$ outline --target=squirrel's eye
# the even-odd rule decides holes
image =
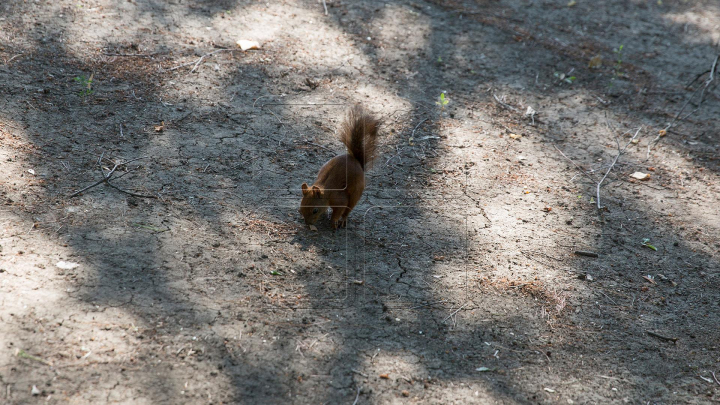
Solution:
[[[316,214],[318,212],[318,208],[314,208],[313,210],[313,214]]]

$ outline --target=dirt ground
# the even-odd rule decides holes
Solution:
[[[486,0],[327,0],[327,15],[322,1],[162,0],[2,0],[0,10],[0,403],[144,404],[209,403],[426,403],[695,404],[720,402],[720,161],[720,68],[712,74],[720,49],[720,4],[711,0]],[[335,132],[350,104],[361,102],[384,120],[379,158],[367,176],[367,190],[345,229],[334,234],[327,220],[314,232],[306,228],[298,211],[301,183],[312,181],[322,163],[343,151]],[[258,40],[261,49],[242,52],[236,40]],[[101,179],[115,167],[111,181],[70,196]],[[631,177],[635,171],[651,176],[645,182]]]

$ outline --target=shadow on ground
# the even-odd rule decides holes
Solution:
[[[667,8],[620,2],[570,8],[543,1],[526,8],[517,2],[355,3],[331,2],[327,18],[314,2],[265,6],[227,2],[137,3],[40,6],[17,2],[5,5],[6,26],[18,24],[0,39],[2,58],[4,165],[3,262],[12,278],[3,293],[6,350],[0,372],[10,402],[31,402],[33,384],[53,401],[98,402],[389,402],[412,398],[425,402],[710,402],[718,397],[718,387],[705,380],[717,366],[714,331],[717,320],[717,212],[709,211],[717,195],[717,130],[710,118],[719,111],[715,87],[693,117],[679,125],[646,157],[643,149],[693,92],[682,87],[713,62],[712,45],[701,24],[687,28],[698,5],[668,4]],[[326,225],[316,234],[304,229],[296,212],[297,190],[337,148],[333,133],[348,104],[360,101],[386,118],[386,138],[367,191],[349,229],[332,235]],[[616,150],[604,124],[606,115],[620,132],[643,125],[642,143],[624,155],[602,190],[606,211],[593,210],[593,189],[553,147],[557,146],[588,170],[603,173]],[[198,57],[234,43],[236,23],[266,19],[276,37],[256,53],[221,51],[194,67]],[[98,157],[104,163],[144,156],[117,185],[133,193],[159,197],[146,200],[101,185],[72,200],[66,196],[99,178]],[[107,28],[102,19],[124,23],[125,31],[83,42],[80,26]],[[626,182],[627,173],[654,166],[652,183]],[[631,56],[617,68],[613,47],[623,43]],[[576,249],[599,252],[597,260],[571,256]],[[441,109],[433,103],[443,90],[452,103]],[[596,54],[606,62],[597,70],[586,67]],[[57,269],[60,259],[81,264],[77,269]],[[573,84],[554,75],[575,70]],[[537,117],[522,115],[528,105],[539,111]],[[678,78],[662,73],[670,62]],[[718,18],[717,9],[706,7],[709,18]],[[674,35],[691,28],[699,35]],[[657,251],[641,245],[646,237]]]

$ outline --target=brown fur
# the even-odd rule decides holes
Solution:
[[[351,109],[347,118],[342,125],[340,131],[340,140],[346,145],[348,152],[359,162],[363,171],[375,158],[377,132],[380,125],[379,121],[366,112],[362,106],[356,105]]]
[[[303,182],[302,187],[303,197],[301,203],[300,211],[308,225],[315,224],[319,218],[328,208],[332,208],[331,219],[335,230],[339,225],[346,226],[348,216],[361,197],[365,186],[365,170],[375,157],[377,133],[381,123],[358,105],[352,108],[348,116],[340,128],[340,139],[346,146],[349,153],[335,157],[322,166],[312,187]]]

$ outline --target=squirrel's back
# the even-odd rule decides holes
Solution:
[[[349,154],[357,160],[364,172],[375,158],[377,133],[380,126],[380,121],[375,118],[360,105],[355,105],[350,111],[348,116],[340,128],[340,139],[347,148]]]

